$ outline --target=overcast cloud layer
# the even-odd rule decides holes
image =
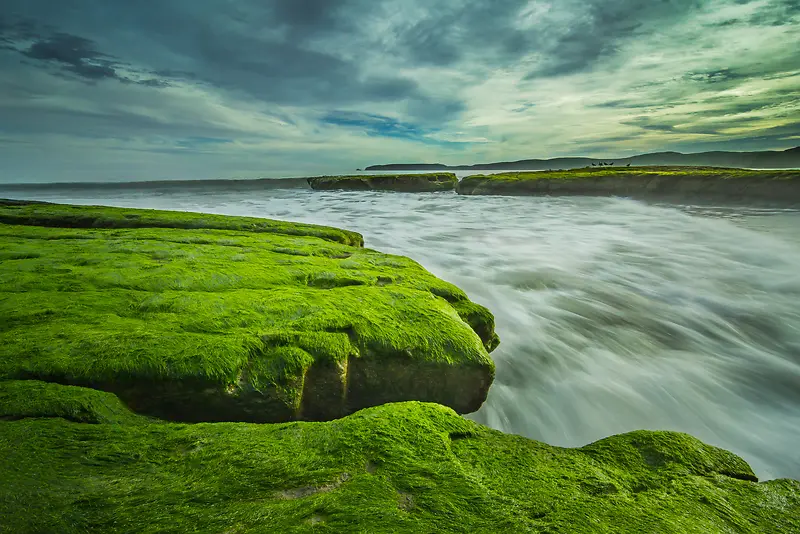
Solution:
[[[800,0],[169,0],[1,0],[0,5],[0,182],[104,181],[282,176],[345,172],[374,163],[422,161],[453,164],[572,155],[611,157],[661,150],[697,151],[783,149],[800,145]]]

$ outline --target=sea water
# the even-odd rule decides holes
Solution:
[[[496,378],[484,407],[468,417],[497,429],[561,446],[580,446],[613,434],[639,429],[680,430],[745,457],[760,478],[800,477],[800,211],[792,209],[649,204],[620,198],[459,196],[453,193],[316,192],[305,188],[267,189],[232,187],[219,182],[175,187],[138,186],[132,189],[69,187],[0,190],[0,197],[255,216],[336,226],[362,232],[367,247],[414,258],[434,274],[463,288],[472,299],[493,311],[501,344],[492,354],[497,366]]]

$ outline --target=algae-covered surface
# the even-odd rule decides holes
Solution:
[[[466,178],[480,178],[489,177],[500,180],[509,180],[572,179],[599,177],[652,176],[712,176],[720,178],[761,177],[772,179],[791,178],[800,178],[800,171],[792,170],[757,170],[737,168],[682,166],[653,166],[631,167],[616,167],[604,166],[602,167],[587,167],[565,170],[526,172],[509,172],[486,175],[472,175]]]
[[[376,532],[749,533],[800,532],[800,482],[782,479],[759,483],[746,463],[736,456],[681,433],[639,431],[610,437],[578,449],[566,449],[495,431],[467,420],[441,405],[411,402],[369,408],[335,421],[269,424],[225,423],[177,424],[154,421],[132,414],[108,392],[30,381],[0,383],[0,531],[12,533],[133,532],[151,533],[174,532]]]
[[[606,166],[539,172],[510,172],[487,175],[470,175],[461,180],[457,187],[458,193],[468,195],[495,194],[585,194],[640,195],[705,195],[717,197],[732,197],[799,201],[800,197],[800,170],[756,170],[732,168],[674,166],[628,167],[615,168]]]
[[[782,479],[759,483],[746,461],[681,433],[636,431],[574,449],[556,447],[482,427],[440,404],[390,401],[412,398],[447,403],[464,411],[482,402],[494,371],[487,352],[496,346],[492,314],[409,259],[361,248],[359,234],[315,226],[174,212],[7,202],[0,205],[0,488],[0,533],[326,532],[749,533],[800,532],[800,482]],[[272,424],[192,421],[331,419],[326,422],[289,421]]]
[[[317,177],[308,179],[309,185],[316,190],[375,190],[413,192],[425,192],[448,191],[453,190],[458,182],[456,175],[452,173],[429,173],[425,174],[395,174]]]
[[[492,315],[454,286],[436,278],[412,260],[359,247],[360,234],[329,228],[260,219],[146,210],[5,202],[0,209],[0,379],[33,379],[112,391],[135,412],[178,421],[249,421],[326,420],[387,401],[418,400],[443,403],[461,412],[475,411],[484,400],[495,371],[487,352],[497,345]]]
[[[356,232],[321,226],[250,217],[238,217],[201,213],[105,208],[101,209],[50,203],[0,199],[0,223],[52,227],[94,228],[169,228],[193,230],[237,230],[254,233],[264,233],[289,236],[302,236],[315,237],[348,245],[363,246],[363,237]]]

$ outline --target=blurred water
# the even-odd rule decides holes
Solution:
[[[0,197],[29,198],[62,202],[183,210],[266,217],[339,226],[364,233],[367,247],[413,257],[435,274],[458,285],[495,314],[502,345],[493,353],[498,373],[485,405],[470,417],[495,428],[563,446],[578,446],[612,434],[643,428],[684,431],[745,457],[761,478],[800,477],[800,212],[788,209],[664,206],[610,198],[461,197],[451,193],[417,194],[366,192],[315,192],[303,189],[256,191],[197,190],[84,190],[57,189],[3,192],[0,185]]]

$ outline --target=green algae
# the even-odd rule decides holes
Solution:
[[[375,190],[413,192],[425,192],[450,191],[454,189],[458,182],[456,175],[452,173],[428,173],[426,174],[391,174],[344,176],[328,176],[309,178],[308,183],[314,190]]]
[[[139,228],[158,227],[162,228],[240,230],[248,232],[273,234],[291,236],[311,236],[354,246],[363,246],[363,237],[355,232],[308,224],[294,223],[251,217],[232,217],[211,214],[155,210],[110,208],[99,206],[76,206],[38,202],[4,200],[0,199],[0,223],[12,225],[32,225],[50,227],[100,228]]]
[[[506,172],[487,175],[478,174],[467,176],[464,180],[470,180],[484,178],[509,182],[514,181],[557,179],[575,179],[609,177],[648,176],[712,176],[722,179],[733,178],[762,177],[768,179],[787,179],[800,178],[800,172],[788,170],[757,170],[737,168],[686,166],[643,166],[641,167],[588,167],[564,170],[529,172]]]
[[[29,379],[93,387],[116,393],[134,411],[168,419],[191,421],[247,420],[255,422],[335,418],[367,406],[398,400],[423,400],[444,403],[462,412],[475,411],[485,398],[495,371],[487,352],[497,345],[492,315],[451,284],[436,278],[414,261],[338,242],[350,233],[304,226],[296,231],[287,223],[216,216],[211,220],[218,228],[178,228],[188,219],[197,222],[193,214],[124,209],[49,205],[0,206],[0,220],[15,222],[0,225],[0,379]],[[78,226],[75,221],[115,221],[115,225],[58,227],[60,213],[66,214],[65,226]],[[125,221],[137,221],[138,227],[124,227]]]
[[[59,418],[79,423],[102,424],[143,424],[156,421],[136,415],[113,394],[86,388],[71,386],[66,386],[31,380],[18,381],[14,380],[1,380],[0,385],[0,421],[16,420],[31,418]]]
[[[488,175],[473,175],[465,177],[457,186],[457,193],[464,195],[601,195],[628,196],[640,198],[659,197],[733,198],[747,200],[765,200],[785,202],[800,202],[800,170],[758,170],[712,167],[654,166],[650,167],[595,167],[539,172],[511,172]]]
[[[74,405],[76,396],[99,398],[87,407],[107,406],[106,393],[48,384],[52,391],[48,410],[40,406],[35,417],[0,420],[0,530],[17,533],[40,532],[551,532],[767,533],[800,531],[800,481],[780,480],[758,483],[748,465],[737,456],[680,433],[639,431],[607,438],[578,449],[561,448],[492,430],[462,418],[444,406],[414,402],[390,404],[363,410],[339,420],[322,423],[300,422],[260,425],[242,423],[160,424],[142,418],[97,424],[78,423],[58,418],[69,409],[58,405],[59,389],[65,406]],[[11,388],[17,396],[38,395],[42,384],[20,382]],[[18,408],[12,395],[0,395],[0,412],[13,414]]]

